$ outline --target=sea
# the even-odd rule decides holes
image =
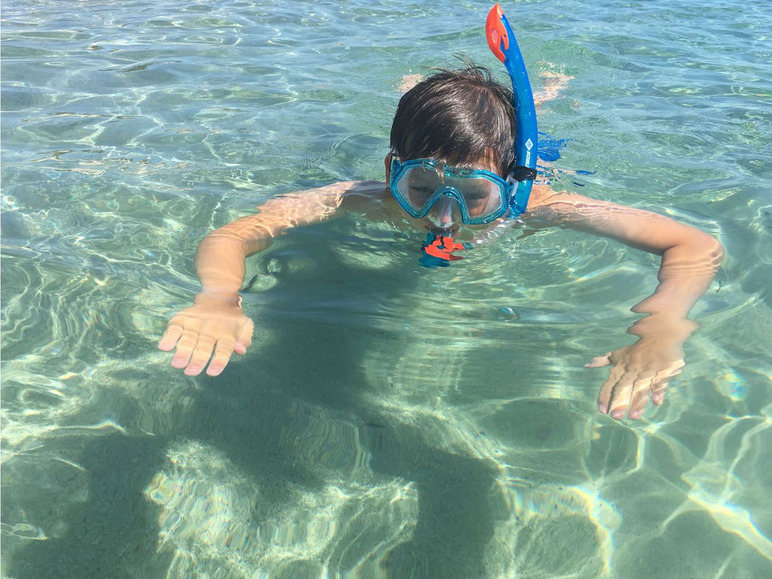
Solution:
[[[503,2],[537,93],[560,77],[565,85],[539,108],[543,174],[555,188],[666,215],[718,238],[725,250],[723,265],[689,317],[700,326],[683,346],[685,367],[671,380],[662,406],[649,406],[639,421],[599,414],[596,400],[609,368],[585,368],[593,358],[637,341],[627,330],[640,316],[629,309],[656,289],[660,257],[573,229],[512,227],[446,268],[427,269],[418,263],[423,236],[355,214],[287,231],[247,263],[242,307],[256,325],[251,347],[216,377],[186,377],[157,346],[171,316],[190,305],[200,287],[193,262],[202,237],[277,196],[347,180],[383,180],[391,121],[406,81],[458,63],[461,54],[490,69],[503,84],[509,77],[485,44],[484,23],[492,2],[423,0],[5,0],[2,4],[2,577],[10,579],[159,578],[760,578],[772,575],[772,5],[768,0],[510,0]]]

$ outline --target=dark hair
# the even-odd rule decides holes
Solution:
[[[506,176],[514,162],[514,145],[516,126],[512,91],[493,80],[490,70],[464,59],[465,67],[457,70],[441,69],[415,86],[400,98],[391,129],[390,140],[392,152],[402,160],[429,158],[452,165],[461,165],[477,163],[491,154],[501,176]]]

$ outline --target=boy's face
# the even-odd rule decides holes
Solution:
[[[487,158],[454,166],[448,166],[430,159],[403,161],[397,160],[390,154],[385,157],[386,178],[392,194],[402,207],[411,217],[422,220],[428,229],[457,230],[462,223],[471,226],[485,225],[505,214],[513,186],[497,174],[497,165],[491,155]]]

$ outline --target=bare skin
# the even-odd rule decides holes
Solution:
[[[612,366],[609,377],[602,386],[598,400],[598,410],[615,418],[640,418],[650,399],[656,406],[663,402],[669,379],[679,373],[684,366],[682,345],[698,325],[687,319],[688,312],[709,286],[720,264],[723,252],[719,243],[709,235],[660,215],[564,192],[556,193],[548,187],[536,185],[525,218],[537,220],[540,225],[562,225],[610,238],[661,256],[658,286],[653,294],[632,308],[636,313],[648,314],[627,330],[639,338],[637,342],[595,358],[586,367]],[[347,210],[369,213],[375,218],[399,210],[383,182],[345,182],[270,200],[261,207],[259,213],[237,220],[207,235],[199,247],[194,265],[203,285],[193,304],[173,317],[159,344],[161,351],[176,350],[171,364],[190,376],[198,375],[206,368],[207,375],[216,376],[222,372],[233,353],[244,354],[249,346],[254,326],[240,306],[239,290],[243,282],[247,257],[268,247],[273,239],[289,228],[321,222]],[[418,227],[426,228],[427,222],[415,220]]]
[[[662,404],[670,378],[678,374],[684,366],[682,345],[698,325],[687,318],[689,311],[710,285],[723,257],[722,246],[711,236],[661,215],[565,192],[556,192],[547,186],[536,184],[533,188],[528,211],[523,217],[541,226],[560,225],[614,239],[633,247],[661,256],[657,288],[652,295],[634,306],[631,310],[645,315],[627,330],[639,338],[636,342],[595,358],[586,367],[593,368],[611,365],[609,377],[602,385],[598,400],[598,410],[615,418],[640,419],[650,399],[654,405]],[[199,375],[205,369],[209,377],[221,374],[234,352],[241,355],[249,348],[254,326],[241,307],[239,292],[246,272],[245,261],[247,257],[267,248],[273,239],[288,229],[325,221],[346,211],[355,211],[375,220],[405,217],[384,182],[342,182],[319,188],[274,198],[262,205],[258,213],[239,219],[208,234],[198,248],[194,265],[203,286],[191,306],[178,313],[171,319],[158,347],[164,351],[176,350],[171,364],[189,376]],[[570,77],[555,75],[550,77],[551,85],[540,98],[551,99]],[[495,163],[484,158],[476,167],[495,172]],[[431,224],[426,220],[413,220],[415,226],[424,229]],[[387,183],[390,157],[385,162]]]

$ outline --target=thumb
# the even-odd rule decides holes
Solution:
[[[611,364],[610,355],[611,357],[611,352],[607,352],[605,355],[593,357],[590,362],[584,365],[585,368],[596,368],[603,367],[607,366]]]

